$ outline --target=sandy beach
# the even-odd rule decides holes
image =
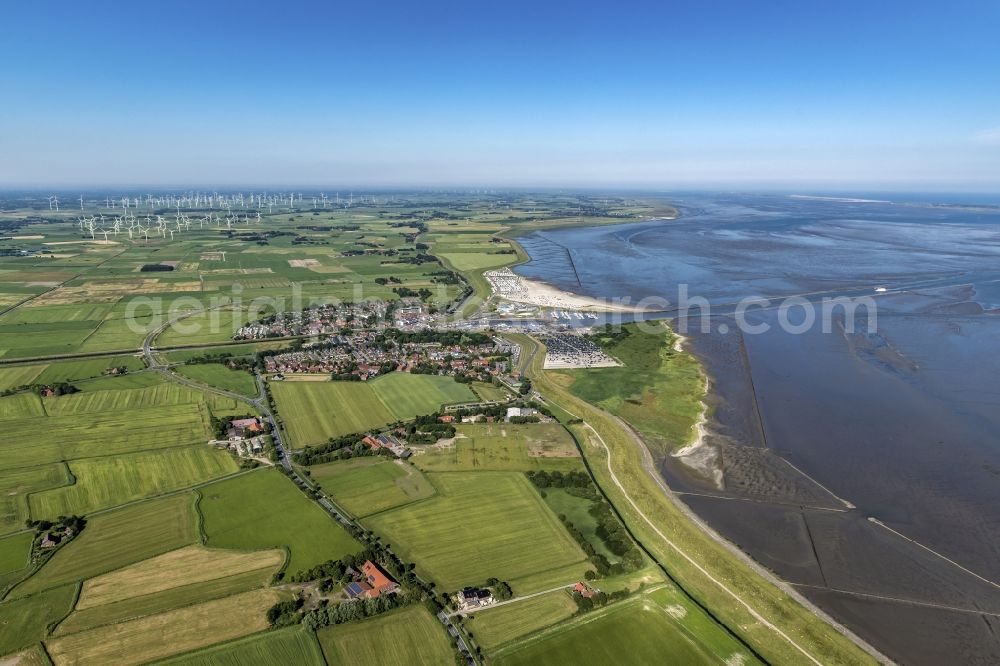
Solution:
[[[508,301],[533,305],[541,307],[577,311],[606,312],[626,312],[633,313],[654,311],[649,309],[618,303],[611,299],[601,299],[579,295],[559,289],[547,283],[522,277],[514,273],[508,268],[484,272],[484,276],[490,282],[493,294]]]

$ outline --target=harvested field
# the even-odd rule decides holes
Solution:
[[[124,666],[144,663],[247,635],[267,628],[266,610],[286,596],[274,589],[260,589],[159,614],[44,641],[55,665],[115,663]]]
[[[80,610],[110,603],[137,596],[156,593],[169,589],[262,569],[276,570],[285,558],[281,550],[261,551],[250,553],[206,548],[197,544],[159,555],[122,569],[87,580],[83,587],[75,609]]]

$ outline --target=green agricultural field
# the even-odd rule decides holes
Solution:
[[[457,271],[481,271],[502,266],[516,262],[518,258],[516,254],[494,254],[483,252],[451,252],[437,255],[449,262]]]
[[[471,387],[474,393],[483,401],[505,402],[511,397],[511,392],[506,388],[492,384],[477,381],[473,383]]]
[[[595,611],[578,619],[500,651],[493,659],[493,663],[504,666],[573,664],[583,666],[616,663],[626,654],[633,663],[662,663],[667,654],[671,663],[686,664],[719,664],[719,659],[678,626],[666,611],[647,600],[638,599],[618,603],[605,610]]]
[[[335,501],[355,516],[365,516],[432,496],[436,491],[423,474],[412,465],[377,456],[356,458],[350,460],[317,465],[310,468],[311,476]]]
[[[359,551],[362,547],[340,525],[319,506],[303,494],[291,481],[276,470],[266,469],[216,483],[202,488],[199,504],[207,546],[247,550],[287,548],[290,554],[285,570],[292,573],[308,569],[320,563]]]
[[[638,429],[646,442],[654,451],[669,452],[687,445],[694,436],[694,428],[702,409],[701,398],[705,390],[705,381],[701,367],[694,355],[676,352],[672,347],[677,336],[664,326],[661,333],[644,332],[635,326],[627,326],[623,329],[630,334],[622,340],[606,344],[606,351],[625,364],[621,367],[551,371],[554,377],[561,377],[573,394],[624,419]]]
[[[21,393],[0,398],[0,419],[9,419],[39,417],[45,417],[45,412],[42,404],[42,400],[36,392],[29,393]]]
[[[367,382],[331,382],[287,381],[270,383],[269,387],[294,448],[322,444],[330,438],[383,426],[395,420],[391,412],[383,405]]]
[[[451,376],[419,375],[393,372],[376,378],[368,382],[380,400],[398,420],[406,420],[436,411],[443,405],[476,401],[476,397],[467,385],[456,382]]]
[[[48,625],[57,622],[70,612],[76,591],[76,585],[65,585],[21,599],[3,601],[0,605],[0,655],[10,654],[38,642],[46,636]]]
[[[333,437],[380,428],[390,423],[437,411],[444,404],[475,401],[475,397],[466,385],[455,382],[451,377],[400,373],[391,373],[367,382],[288,381],[270,383],[269,387],[295,448],[321,444]]]
[[[150,384],[140,388],[133,388],[127,384],[139,376],[95,380],[81,385],[81,392],[69,395],[44,399],[45,410],[49,415],[88,414],[164,406],[208,404],[211,408],[232,409],[236,406],[235,400],[171,382],[154,373],[142,374],[142,381]]]
[[[246,371],[233,369],[217,363],[178,366],[174,370],[181,375],[199,383],[216,387],[239,394],[256,397],[258,393],[256,382],[252,374]]]
[[[27,467],[0,472],[0,534],[21,529],[25,520],[29,518],[28,499],[31,493],[38,492],[64,485],[70,481],[66,465],[62,463],[52,463],[33,467]]]
[[[588,567],[583,552],[545,504],[536,490],[524,476],[518,473],[490,472],[428,474],[439,493],[436,497],[372,516],[364,522],[387,540],[404,560],[416,562],[418,572],[437,582],[444,590],[454,590],[466,585],[481,584],[492,577],[510,581],[519,594],[533,590],[517,588],[517,579],[579,564],[573,576],[580,577]],[[548,580],[543,575],[534,577],[537,590],[567,582],[572,579]],[[563,569],[557,575],[568,576]]]
[[[207,348],[183,349],[159,354],[171,363],[183,363],[209,355],[216,354],[229,354],[235,357],[246,356],[252,356],[261,351],[284,348],[290,345],[288,341],[275,340],[249,343],[223,345]]]
[[[314,633],[302,627],[288,627],[288,628],[256,634],[243,639],[216,646],[158,663],[162,666],[244,666],[250,664],[282,664],[300,666],[326,666],[322,651]]]
[[[14,581],[20,578],[27,570],[30,565],[30,551],[34,536],[33,532],[24,532],[0,539],[0,598],[2,598],[2,591]]]
[[[557,488],[545,488],[545,503],[558,515],[563,515],[579,530],[598,553],[604,555],[611,562],[617,562],[620,558],[609,550],[602,539],[597,534],[598,522],[589,512],[594,503],[589,499],[568,493],[565,489]]]
[[[5,391],[22,386],[31,384],[36,382],[37,377],[46,369],[46,365],[42,364],[31,365],[0,367],[0,391]]]
[[[476,643],[485,650],[490,651],[501,645],[566,620],[577,612],[577,606],[569,591],[560,590],[550,593],[475,613],[466,620],[466,627],[474,636]]]
[[[116,357],[61,361],[49,363],[37,378],[38,383],[70,382],[102,376],[107,369],[125,366],[129,372],[133,372],[144,369],[145,365],[141,358],[134,356],[114,356]]]
[[[5,436],[0,442],[0,457],[8,468],[22,467],[100,455],[110,455],[206,442],[210,436],[208,412],[203,406],[188,404],[92,414],[50,416],[45,418],[15,419],[0,419],[0,428]]]
[[[569,433],[559,424],[518,424],[496,423],[464,425],[457,426],[457,435],[451,443],[414,447],[413,463],[425,471],[475,471],[584,470],[579,454]]]
[[[247,313],[244,309],[238,312],[230,310],[211,310],[206,312],[191,315],[168,327],[155,341],[156,347],[165,347],[198,344],[225,342],[230,341],[239,328],[247,322]]]
[[[349,664],[353,666],[439,666],[455,663],[456,652],[452,647],[450,638],[442,625],[421,605],[415,605],[359,622],[328,627],[318,630],[317,635],[328,664]]]
[[[60,515],[83,514],[201,483],[236,472],[239,468],[232,455],[203,443],[200,445],[116,456],[76,460],[69,463],[71,473],[76,479],[75,484],[30,495],[31,516],[53,518]]]
[[[198,530],[194,509],[194,494],[180,493],[168,497],[135,504],[91,517],[84,531],[74,540],[62,548],[36,573],[13,590],[11,597],[19,597],[67,583],[80,581],[197,542]]]

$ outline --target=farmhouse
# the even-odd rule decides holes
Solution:
[[[489,589],[467,587],[457,593],[456,600],[459,610],[464,611],[472,610],[487,607],[493,605],[495,601],[494,597]]]
[[[255,418],[235,419],[230,421],[230,429],[229,433],[230,439],[241,438],[254,434],[259,433],[263,431],[263,427],[259,419]]]
[[[579,594],[583,597],[588,599],[593,597],[599,592],[592,589],[582,582],[578,582],[573,587],[574,591]]]
[[[384,594],[395,594],[399,588],[398,584],[380,567],[368,559],[362,566],[362,575],[365,580],[352,582],[345,587],[345,592],[352,598],[374,598]]]

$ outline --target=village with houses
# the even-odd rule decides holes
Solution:
[[[513,352],[508,342],[482,334],[458,334],[448,331],[426,331],[422,334],[392,328],[379,331],[373,330],[356,331],[349,334],[333,333],[321,341],[304,343],[301,349],[263,356],[264,371],[274,380],[282,381],[286,375],[299,373],[312,374],[321,373],[333,375],[335,379],[364,380],[392,371],[422,374],[461,375],[473,380],[488,381],[509,371]]]

